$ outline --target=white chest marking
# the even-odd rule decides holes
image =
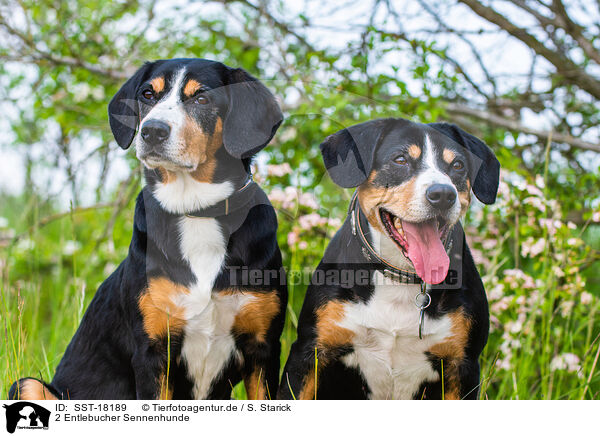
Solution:
[[[154,189],[154,194],[163,208],[172,213],[177,214],[182,214],[206,208],[219,202],[230,196],[234,190],[233,184],[228,181],[220,183],[210,183],[200,182],[194,179],[190,174],[183,172],[178,172],[175,179],[169,183],[157,183]]]
[[[415,295],[420,291],[420,285],[402,285],[394,284],[380,275],[375,283],[384,283],[376,286],[372,297],[367,304],[359,303],[346,306],[345,315],[339,325],[355,332],[353,340],[354,351],[342,359],[347,366],[359,368],[371,391],[370,399],[412,399],[423,382],[434,382],[439,380],[439,375],[432,367],[425,353],[429,349],[451,335],[451,320],[446,316],[436,320],[425,318],[423,340],[418,338],[419,311],[414,304]]]
[[[185,309],[186,324],[184,330],[184,341],[182,347],[182,356],[187,366],[189,375],[194,382],[193,394],[196,399],[204,399],[209,393],[211,384],[231,357],[235,349],[234,340],[230,333],[235,316],[249,297],[242,295],[229,295],[215,296],[212,292],[214,282],[222,267],[226,252],[226,243],[216,219],[210,218],[194,218],[182,217],[180,223],[180,246],[184,259],[188,261],[190,267],[196,278],[196,282],[190,288],[189,294],[182,296],[177,304]]]

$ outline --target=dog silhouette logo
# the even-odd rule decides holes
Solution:
[[[45,408],[34,403],[21,401],[8,405],[4,405],[6,417],[6,428],[9,433],[14,433],[17,428],[22,429],[48,429],[51,412]]]

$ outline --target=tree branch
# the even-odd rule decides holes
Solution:
[[[557,16],[555,20],[559,27],[566,31],[576,41],[587,56],[599,65],[600,63],[600,52],[593,46],[592,42],[583,35],[585,29],[573,21],[568,14],[563,3],[559,0],[553,0],[551,8]]]
[[[525,29],[515,25],[505,17],[492,8],[484,5],[476,0],[457,0],[470,8],[475,13],[491,23],[496,25],[511,35],[525,43],[537,53],[542,56],[555,66],[557,72],[571,83],[576,85],[586,91],[597,99],[600,99],[600,81],[586,73],[584,69],[577,65],[570,59],[547,47]]]
[[[29,48],[32,52],[29,56],[32,63],[40,64],[44,60],[56,65],[60,65],[85,69],[95,74],[109,77],[113,79],[120,80],[126,79],[128,75],[125,71],[109,68],[105,68],[92,64],[86,62],[80,59],[64,56],[62,57],[51,54],[39,49],[33,39],[12,26],[0,14],[0,27],[5,29],[11,35],[19,39],[25,46]]]
[[[488,123],[496,127],[502,128],[517,132],[533,135],[543,140],[547,140],[551,137],[554,142],[560,143],[564,143],[576,148],[598,152],[600,153],[600,144],[591,143],[570,135],[556,132],[544,131],[533,129],[522,124],[517,121],[501,117],[492,113],[482,110],[478,110],[462,104],[452,103],[448,103],[445,107],[446,111],[450,114],[454,114],[472,117]]]

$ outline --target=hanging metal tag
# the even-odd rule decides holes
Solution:
[[[431,297],[428,292],[429,292],[428,286],[425,282],[421,282],[421,293],[417,294],[415,299],[415,303],[417,307],[420,311],[419,318],[419,326],[418,331],[419,339],[423,339],[423,329],[424,325],[425,309],[430,306],[431,301]]]

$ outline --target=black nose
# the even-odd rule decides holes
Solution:
[[[456,199],[456,191],[452,186],[444,184],[435,184],[426,189],[426,197],[430,204],[435,208],[441,210],[447,210],[455,203]]]
[[[145,142],[151,145],[158,145],[165,141],[169,137],[170,131],[169,125],[161,121],[152,119],[144,123],[141,129],[141,136]]]

